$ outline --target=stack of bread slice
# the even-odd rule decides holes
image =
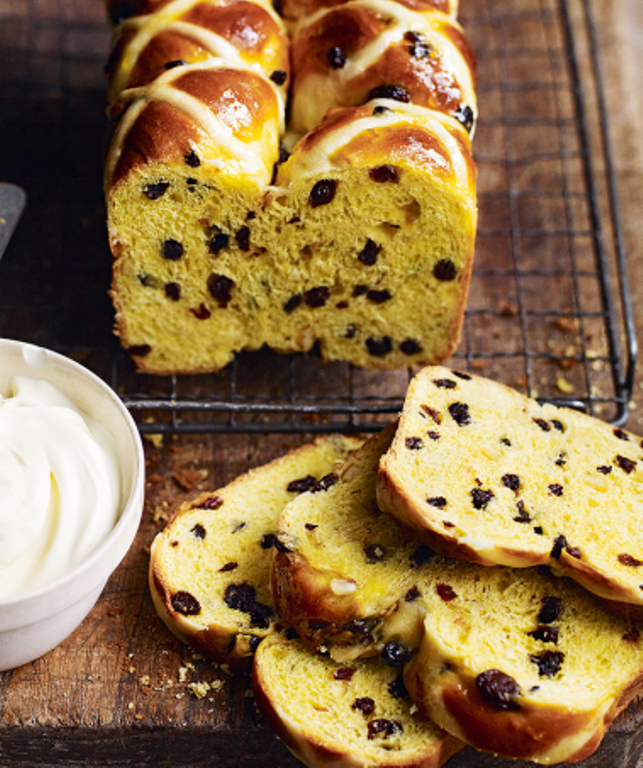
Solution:
[[[539,404],[495,382],[440,367],[423,369],[411,383],[400,419],[356,448],[306,490],[293,498],[266,505],[255,495],[253,511],[245,504],[245,520],[270,510],[274,548],[261,575],[246,573],[254,595],[270,588],[271,620],[254,642],[253,681],[256,697],[267,718],[294,753],[308,766],[440,766],[464,743],[498,755],[548,764],[579,761],[596,751],[607,727],[643,686],[643,639],[638,621],[643,595],[643,529],[636,524],[641,492],[643,450],[640,438],[584,414]],[[177,591],[188,591],[227,558],[228,536],[216,542],[217,560],[195,559],[178,546],[152,549],[151,585],[160,614],[177,635],[176,617],[167,609]],[[233,487],[209,496],[247,499],[243,477]],[[175,518],[158,540],[183,542],[177,526],[185,512]],[[237,622],[243,635],[253,607],[238,605]],[[260,470],[265,484],[283,485],[283,473]],[[260,546],[234,555],[252,562]],[[212,618],[203,611],[203,632]]]

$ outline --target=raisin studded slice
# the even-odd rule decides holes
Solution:
[[[450,414],[456,423],[460,426],[464,426],[470,424],[471,422],[468,405],[460,402],[457,402],[450,405],[448,409]]]
[[[548,651],[537,654],[533,654],[529,657],[532,662],[537,665],[540,677],[553,677],[560,670],[564,657],[564,653],[560,651]]]
[[[489,490],[485,490],[475,487],[470,492],[474,508],[478,510],[485,509],[494,497],[493,491]]]
[[[382,337],[369,337],[365,342],[367,350],[372,357],[384,357],[392,351],[392,343],[390,337],[386,336]]]
[[[535,630],[528,632],[529,635],[540,641],[545,642],[558,643],[559,631],[557,627],[553,627],[542,624],[537,626]]]
[[[317,482],[315,477],[311,475],[307,475],[307,476],[290,481],[287,487],[287,491],[290,492],[301,493],[312,489]]]
[[[554,484],[550,484],[548,487],[549,491],[554,495],[559,497],[563,495],[563,489],[562,485],[556,483]]]
[[[143,189],[144,194],[151,200],[156,200],[160,198],[166,191],[170,185],[166,182],[157,182],[159,183],[150,184],[146,185]]]
[[[312,531],[318,528],[319,527],[318,524],[306,523],[305,525],[305,529],[311,531]]]
[[[371,715],[374,711],[375,707],[375,703],[373,699],[369,697],[358,697],[351,706],[352,709],[361,712],[366,716]]]
[[[431,430],[427,432],[427,436],[432,440],[436,440],[440,439],[440,434],[437,432]]]
[[[560,420],[556,419],[552,419],[551,423],[557,431],[564,432],[565,430],[563,423]]]
[[[287,73],[283,70],[276,70],[271,73],[270,78],[275,84],[279,85],[283,85],[286,81],[287,77]]]
[[[378,718],[368,723],[368,739],[372,740],[379,736],[387,737],[389,736],[403,731],[403,726],[397,721],[384,718]]]
[[[223,572],[229,572],[236,569],[238,565],[238,563],[233,561],[227,563],[218,570],[218,572],[222,573]]]
[[[550,424],[544,419],[535,417],[532,419],[534,423],[536,423],[543,431],[547,432],[551,431],[551,427]]]
[[[206,537],[206,531],[203,525],[197,522],[190,532],[194,534],[196,538],[203,539]]]
[[[329,65],[332,69],[340,69],[344,67],[346,63],[346,57],[342,49],[338,46],[334,46],[327,51],[326,58]]]
[[[388,666],[395,667],[403,667],[410,658],[410,651],[408,647],[402,643],[391,641],[386,643],[381,652],[381,658]]]
[[[444,508],[447,504],[447,499],[441,495],[437,497],[431,497],[426,500],[429,505],[438,508]]]
[[[454,263],[448,259],[441,259],[434,265],[433,274],[436,279],[443,282],[449,282],[454,280],[457,275],[457,269]]]
[[[385,164],[381,166],[374,167],[369,170],[369,178],[376,183],[395,183],[399,182],[400,172],[398,168],[390,164]]]
[[[309,204],[313,207],[329,204],[335,196],[337,187],[337,181],[330,179],[323,179],[315,183],[309,195]]]
[[[517,700],[521,693],[520,687],[514,678],[498,669],[489,669],[478,675],[475,682],[477,689],[484,699],[491,704],[501,710],[512,710],[519,709],[520,706]]]
[[[373,266],[377,261],[378,254],[381,250],[381,246],[377,245],[374,241],[369,238],[361,252],[358,255],[358,260],[366,266]]]
[[[550,624],[558,619],[562,611],[562,605],[561,598],[549,595],[542,598],[542,605],[538,617],[538,622],[541,624]]]
[[[392,84],[384,84],[372,89],[369,93],[366,100],[368,101],[381,98],[394,100],[405,103],[410,103],[411,99],[410,94],[405,89],[400,86]]]
[[[177,67],[185,66],[189,63],[181,59],[177,59],[166,62],[162,67],[166,70],[170,70]]]
[[[355,338],[358,329],[357,326],[351,323],[347,326],[345,331],[342,338],[351,339]]]
[[[201,611],[201,606],[198,600],[189,592],[182,590],[174,594],[171,599],[171,603],[174,610],[178,613],[188,616],[198,615]]]
[[[412,450],[419,450],[423,448],[424,444],[421,437],[415,436],[405,438],[405,445],[407,449]]]
[[[213,273],[208,277],[207,284],[210,295],[215,299],[221,308],[226,308],[232,297],[232,290],[235,284],[233,280],[226,276]]]
[[[612,471],[612,467],[610,466],[602,465],[597,467],[597,471],[602,474],[607,475],[611,473]]]
[[[184,160],[188,166],[194,168],[199,167],[201,163],[200,159],[196,153],[192,150],[184,156]]]
[[[614,428],[613,433],[617,438],[621,440],[628,441],[629,437],[627,433],[623,430],[619,428]]]
[[[173,261],[179,260],[184,255],[184,249],[182,244],[178,241],[174,239],[167,239],[162,245],[162,254],[163,258]]]

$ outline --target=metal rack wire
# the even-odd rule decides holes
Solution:
[[[636,347],[595,30],[589,0],[461,0],[460,19],[478,55],[480,121],[474,147],[479,170],[480,223],[472,284],[460,347],[450,364],[501,380],[532,396],[580,408],[619,425],[626,420],[633,382]],[[9,63],[0,88],[0,178],[26,186],[30,204],[0,269],[0,335],[39,343],[81,360],[118,391],[145,433],[372,430],[399,410],[411,371],[382,373],[358,370],[341,363],[324,364],[313,355],[282,357],[267,351],[243,354],[224,371],[208,376],[154,377],[138,374],[111,334],[112,310],[107,294],[110,267],[100,183],[104,93],[102,70],[110,41],[102,5],[76,0],[49,4],[54,11],[44,15],[36,0],[5,11],[0,24],[0,60]]]

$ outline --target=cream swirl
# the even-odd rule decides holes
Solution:
[[[103,426],[77,408],[63,393],[46,381],[22,377],[12,379],[10,397],[0,397],[0,598],[42,586],[62,576],[85,560],[115,525],[121,508],[122,482],[119,459],[112,438]]]

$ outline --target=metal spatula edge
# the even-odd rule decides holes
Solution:
[[[14,184],[5,182],[0,182],[0,258],[1,260],[26,204],[27,196],[24,190],[20,187]]]

